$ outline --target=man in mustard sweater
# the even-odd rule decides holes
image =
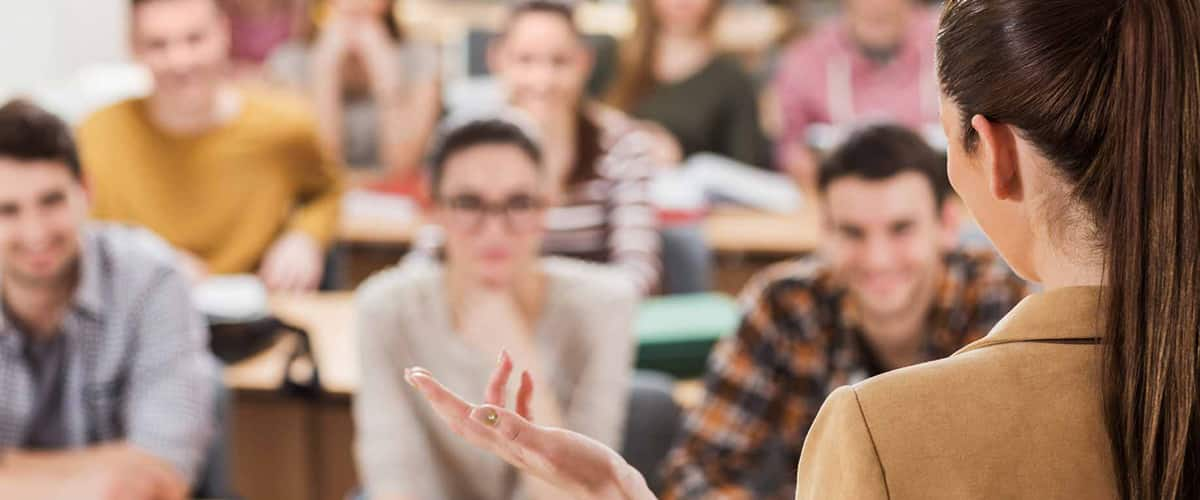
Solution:
[[[121,102],[95,113],[79,127],[78,140],[96,218],[144,225],[171,242],[181,253],[195,279],[210,274],[257,273],[272,291],[295,291],[315,288],[322,277],[323,251],[336,227],[342,188],[340,165],[321,150],[315,120],[304,101],[296,97],[236,87],[225,79],[230,33],[228,21],[216,0],[132,0],[131,35],[133,54],[152,73],[155,90],[147,97]]]

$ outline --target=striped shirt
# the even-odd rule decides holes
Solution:
[[[61,425],[56,426],[54,442],[70,450],[122,439],[175,466],[190,481],[195,478],[214,431],[216,366],[207,349],[207,329],[194,307],[187,281],[174,267],[172,250],[149,232],[112,226],[86,228],[82,239],[78,286],[57,334],[62,343],[59,401],[40,402],[37,377],[25,356],[27,337],[13,320],[0,313],[0,450],[24,447],[31,435],[44,434],[39,426],[55,424],[35,420],[39,405],[57,404]]]
[[[684,431],[667,461],[665,498],[794,498],[794,472],[807,432],[824,400],[836,388],[861,381],[886,370],[865,339],[855,300],[831,275],[829,267],[815,257],[770,267],[754,280],[742,295],[744,316],[736,335],[720,341],[709,358],[703,402],[686,417]],[[924,339],[924,359],[942,359],[982,336],[1029,292],[1028,284],[1015,275],[990,250],[967,253],[954,252],[945,256],[945,272],[929,314]],[[785,455],[780,463],[771,462],[770,452]]]
[[[611,264],[628,275],[638,289],[645,293],[657,286],[660,273],[659,247],[660,241],[657,229],[657,215],[649,200],[649,186],[653,169],[649,153],[649,138],[634,129],[632,122],[615,110],[605,109],[591,114],[600,131],[600,143],[602,150],[592,177],[568,186],[565,191],[564,203],[548,210],[546,223],[547,233],[543,248],[546,253],[571,257],[594,262]]]

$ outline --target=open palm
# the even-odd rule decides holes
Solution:
[[[407,369],[405,375],[406,381],[416,387],[453,431],[474,445],[492,453],[525,472],[573,494],[573,498],[592,499],[631,499],[642,500],[654,498],[643,478],[614,451],[589,437],[567,430],[536,425],[531,421],[530,402],[533,396],[533,382],[527,372],[522,374],[514,412],[506,408],[508,382],[512,369],[512,363],[505,359],[491,378],[485,404],[477,405],[470,404],[438,382],[429,371],[419,368]]]

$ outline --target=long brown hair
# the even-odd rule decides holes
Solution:
[[[1200,499],[1200,224],[1200,0],[952,0],[947,3],[938,38],[939,70],[945,93],[962,109],[966,148],[973,148],[978,139],[968,122],[974,114],[1014,126],[1050,159],[1059,175],[1072,185],[1072,206],[1081,207],[1092,223],[1088,230],[1104,257],[1105,287],[1102,298],[1104,354],[1101,388],[1121,496],[1133,500]]]
[[[619,68],[617,79],[608,97],[608,102],[619,109],[628,112],[655,87],[656,81],[654,72],[658,42],[662,29],[661,23],[654,9],[654,0],[633,0],[635,17],[634,33],[621,45]],[[710,0],[711,4],[703,24],[705,35],[711,37],[714,25],[722,6],[722,0]]]

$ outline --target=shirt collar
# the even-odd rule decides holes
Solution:
[[[1102,287],[1067,287],[1048,291],[1026,297],[995,325],[987,336],[959,350],[956,355],[994,345],[1017,342],[1066,340],[1073,341],[1097,340],[1101,337],[1100,320]]]
[[[96,233],[89,229],[85,229],[81,238],[81,255],[79,261],[79,281],[76,287],[74,298],[74,304],[75,308],[93,317],[100,317],[104,309],[104,296],[102,286],[103,282],[102,275],[102,262],[99,254],[101,250]]]

